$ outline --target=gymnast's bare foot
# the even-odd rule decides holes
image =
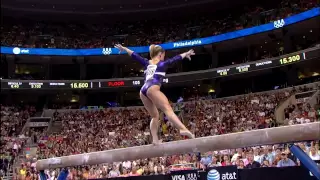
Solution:
[[[194,133],[193,135],[189,130],[180,130],[180,135],[185,136],[186,136],[191,139],[194,139],[195,137]]]
[[[154,145],[158,145],[162,143],[162,142],[161,138],[160,140],[156,140],[154,138],[152,144]]]

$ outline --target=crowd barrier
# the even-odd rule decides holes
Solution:
[[[281,168],[271,167],[266,168],[244,169],[236,169],[236,167],[221,167],[220,172],[215,170],[201,171],[200,172],[196,171],[182,171],[167,175],[138,176],[124,177],[112,178],[107,180],[150,180],[148,179],[157,180],[316,180],[316,178],[310,175],[309,171],[305,168],[300,166],[294,167],[285,167]],[[102,178],[98,180],[103,180]]]

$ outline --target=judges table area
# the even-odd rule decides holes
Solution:
[[[156,180],[316,180],[316,178],[310,175],[309,171],[306,168],[298,166],[294,167],[285,167],[281,168],[271,167],[265,168],[243,169],[238,169],[234,166],[230,166],[228,167],[217,167],[217,168],[205,171],[190,170],[173,172],[172,174],[166,175],[139,176],[124,177],[110,178],[116,180],[151,180],[149,179]]]

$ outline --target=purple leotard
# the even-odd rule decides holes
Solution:
[[[137,54],[138,53],[133,52],[131,56],[133,59],[138,61],[139,62],[144,66],[145,82],[144,84],[140,90],[140,92],[146,96],[147,96],[147,91],[150,87],[154,85],[159,85],[160,87],[166,74],[166,71],[170,64],[171,64],[177,61],[182,60],[182,56],[180,55],[175,56],[172,58],[168,59],[164,61],[160,61],[158,64],[154,65],[149,64],[149,60],[146,59]]]

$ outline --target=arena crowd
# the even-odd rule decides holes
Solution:
[[[62,123],[62,127],[58,132],[52,133],[46,128],[28,128],[21,134],[23,128],[29,117],[35,116],[36,108],[30,105],[20,106],[7,106],[1,105],[0,177],[13,169],[14,179],[25,180],[38,179],[38,173],[35,168],[36,160],[54,157],[150,144],[149,122],[150,118],[144,108],[138,107],[105,109],[96,111],[68,110],[54,113],[53,121]],[[316,0],[308,0],[292,1],[284,0],[275,5],[274,9],[259,7],[246,9],[246,13],[240,14],[227,15],[220,19],[211,19],[215,16],[175,21],[159,23],[150,27],[151,21],[146,21],[133,24],[116,24],[107,27],[102,25],[85,25],[53,23],[24,23],[18,24],[8,23],[1,27],[1,46],[61,48],[90,48],[111,46],[116,43],[123,43],[127,45],[144,45],[154,43],[173,42],[181,40],[210,36],[259,25],[290,16],[317,6]],[[256,129],[270,128],[282,125],[289,125],[319,121],[319,110],[307,103],[291,104],[285,109],[285,124],[277,123],[275,116],[275,108],[294,93],[307,91],[311,89],[300,89],[283,90],[254,94],[249,94],[233,97],[217,99],[196,98],[191,101],[181,102],[173,106],[186,125],[199,137],[219,135],[228,133],[248,131]],[[235,165],[240,169],[245,168],[299,166],[301,162],[293,156],[285,143],[271,146],[263,146],[207,152],[203,154],[195,153],[145,159],[71,168],[68,179],[73,180],[93,178],[104,178],[162,174],[166,174],[173,169],[185,169],[189,168],[204,169],[209,167]],[[183,139],[166,118],[162,117],[159,133],[161,138],[165,141],[175,141]],[[314,160],[320,160],[319,141],[296,143]],[[28,137],[31,137],[37,148],[37,153],[35,157],[27,158],[19,158],[19,154],[23,154]],[[46,175],[53,180],[57,179],[60,169],[46,170]]]
[[[62,130],[50,135],[47,129],[30,128],[29,135],[37,135],[36,141],[38,145],[37,156],[24,160],[20,167],[16,169],[18,179],[30,179],[38,177],[35,168],[35,160],[40,159],[104,150],[129,147],[150,144],[149,117],[146,111],[142,107],[121,108],[90,111],[80,111],[82,110],[60,112],[56,111],[52,120],[62,122]],[[91,166],[75,167],[70,169],[69,179],[107,178],[114,177],[145,175],[165,174],[174,169],[186,169],[190,168],[205,169],[209,167],[235,165],[239,168],[276,167],[293,166],[300,165],[300,161],[292,155],[286,144],[280,144],[271,146],[264,146],[209,152],[202,154],[194,153],[121,162]],[[185,124],[199,137],[245,131],[249,131],[254,129],[269,128],[280,125],[275,120],[275,108],[294,93],[308,91],[308,87],[291,90],[282,90],[263,93],[244,95],[228,98],[209,100],[201,100],[185,102],[177,105],[173,105],[176,111],[182,117]],[[289,124],[306,123],[317,121],[320,116],[312,109],[301,109],[301,105],[289,105],[289,118],[303,117],[309,121],[298,121],[293,119]],[[17,128],[21,128],[25,119],[31,115],[33,108],[27,108],[21,112],[16,108],[1,106],[1,118],[16,120]],[[159,133],[164,141],[173,141],[183,139],[164,116]],[[319,141],[297,143],[313,160],[320,160]],[[19,151],[22,145],[20,141],[8,142],[6,146],[6,154],[14,158],[14,153]],[[56,179],[59,173],[59,169],[52,169],[45,172],[52,179]],[[3,158],[8,159],[2,166],[9,164],[10,158]],[[14,133],[9,135],[8,130],[7,137],[14,137]],[[17,120],[17,116],[22,117],[21,121]],[[15,125],[10,125],[5,128],[9,129]],[[303,103],[302,107],[309,106]]]
[[[8,173],[9,167],[12,166],[15,159],[21,151],[23,146],[25,143],[25,139],[20,137],[20,133],[22,129],[30,116],[31,117],[35,115],[36,110],[34,106],[6,106],[0,105],[1,121],[1,132],[0,130],[1,135],[0,140],[1,140],[0,145],[0,170],[1,170],[0,174],[4,174]]]
[[[117,23],[107,26],[100,23],[83,25],[68,23],[65,24],[52,22],[48,23],[44,22],[31,22],[29,21],[15,22],[15,20],[9,20],[1,26],[1,46],[27,47],[60,48],[88,48],[109,47],[121,42],[127,46],[138,46],[150,44],[157,44],[167,42],[172,42],[210,36],[263,24],[284,18],[310,9],[318,5],[316,0],[283,0],[266,7],[257,6],[255,7],[247,7],[240,11],[238,7],[232,14],[219,12],[219,13],[200,16],[189,17],[184,20],[181,18],[161,21],[154,24],[152,19],[133,23]]]

